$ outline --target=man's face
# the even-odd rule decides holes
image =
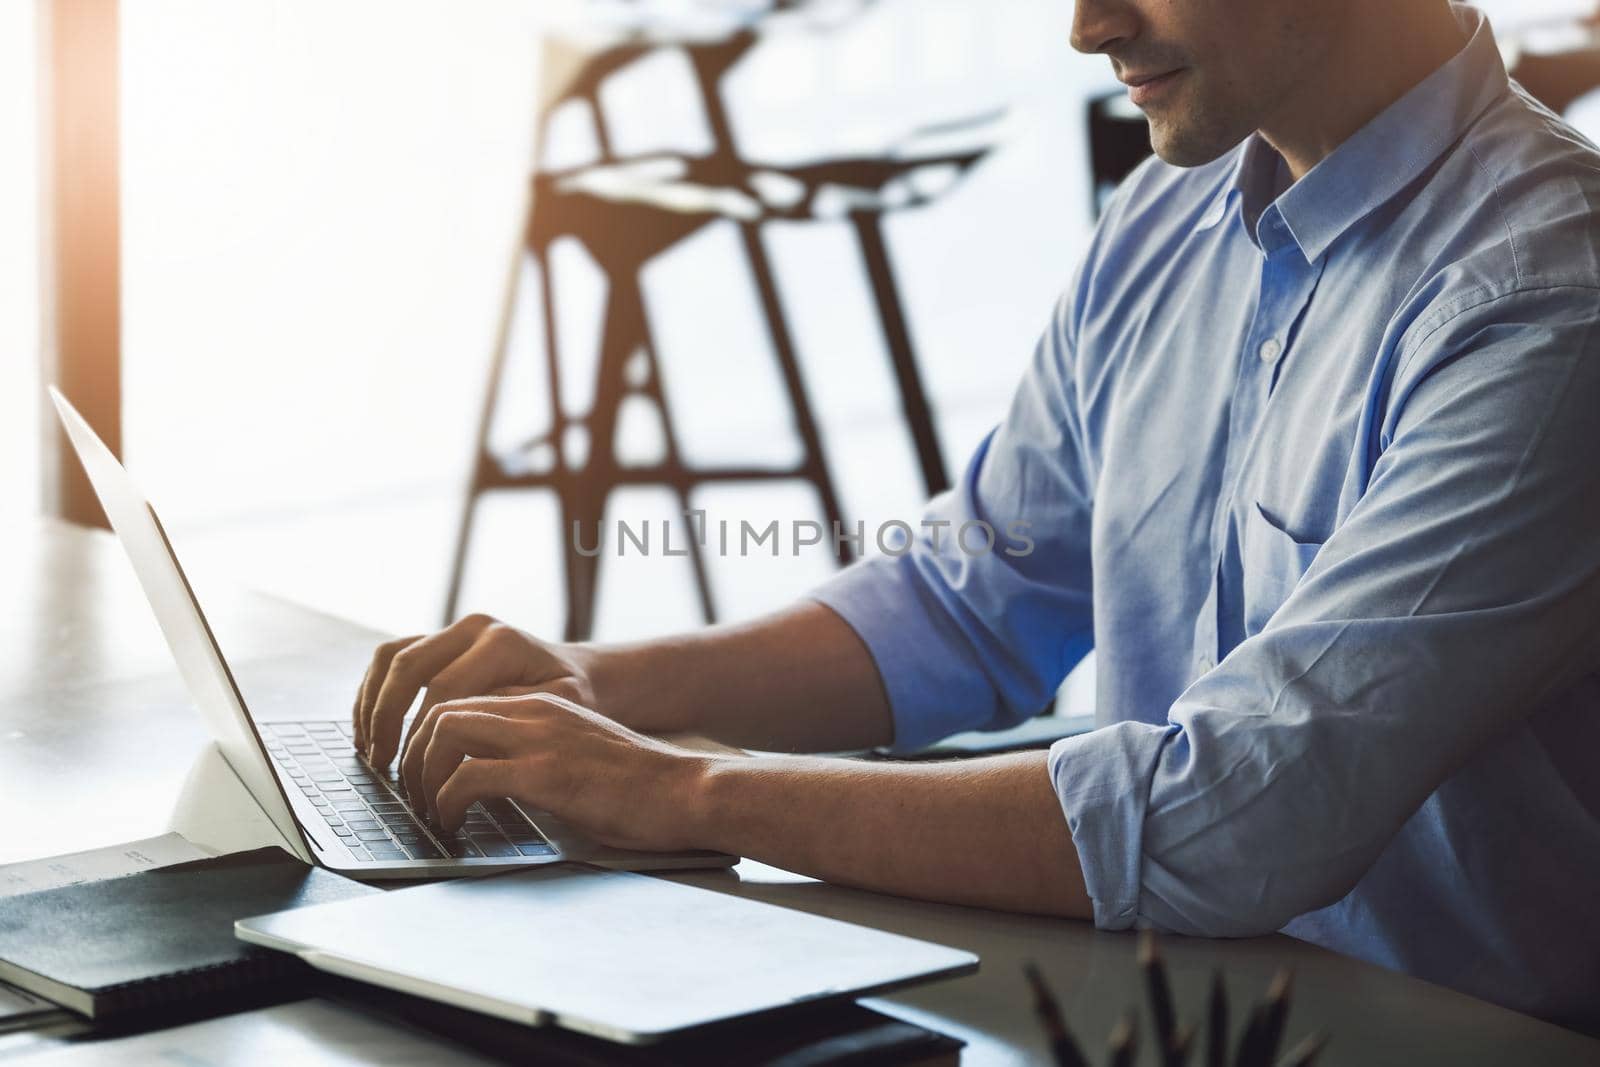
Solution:
[[[1164,161],[1181,166],[1197,166],[1213,161],[1265,124],[1303,90],[1321,66],[1339,27],[1342,0],[1077,0],[1071,44],[1081,52],[1107,54],[1117,77],[1130,85],[1130,98],[1148,116],[1155,151]]]

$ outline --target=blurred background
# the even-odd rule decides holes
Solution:
[[[1115,90],[1106,61],[1070,51],[1070,0],[893,0],[775,5],[737,0],[646,4],[415,0],[126,0],[120,5],[121,449],[196,575],[257,588],[392,632],[439,626],[462,555],[456,611],[485,610],[545,636],[573,630],[562,504],[594,507],[593,485],[618,486],[601,502],[609,520],[669,522],[687,502],[716,522],[825,521],[829,503],[852,526],[916,520],[935,466],[957,479],[972,448],[998,418],[1094,223],[1090,104]],[[0,0],[0,497],[11,531],[31,523],[44,500],[41,386],[40,34],[49,0]],[[783,604],[828,575],[839,563],[827,542],[795,554],[707,555],[701,577],[684,557],[609,554],[595,579],[586,631],[606,640],[696,626],[709,602],[720,619],[744,618]],[[1570,30],[1593,2],[1484,0],[1502,34],[1552,35],[1553,49],[1590,47]],[[800,471],[795,478],[651,480],[655,469]],[[1593,128],[1594,100],[1560,83],[1556,104]],[[1068,683],[1064,710],[1089,711],[1092,661]],[[619,48],[630,50],[586,86],[580,73]],[[462,517],[472,483],[481,489],[462,553]],[[919,405],[934,447],[918,450]]]

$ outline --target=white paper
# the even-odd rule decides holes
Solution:
[[[208,858],[212,854],[197,847],[176,832],[157,837],[83,852],[0,866],[0,898],[119,877],[179,863]]]
[[[25,1063],[42,1067],[172,1067],[228,1067],[293,1064],[297,1067],[344,1067],[348,1065],[382,1064],[386,1067],[469,1067],[497,1062],[398,1023],[386,1022],[325,1001],[310,1000],[243,1013],[118,1040],[91,1042],[32,1054]]]
[[[4,982],[0,982],[0,1026],[19,1017],[59,1011],[59,1007],[55,1004]]]
[[[191,842],[224,855],[267,846],[275,846],[294,851],[230,767],[215,744],[206,744],[201,748],[191,766],[166,828],[181,834]]]

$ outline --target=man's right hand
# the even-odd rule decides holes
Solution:
[[[401,638],[379,646],[360,686],[353,713],[354,744],[375,768],[386,768],[399,750],[401,723],[420,691],[427,691],[416,721],[421,722],[429,708],[438,703],[511,689],[524,693],[547,692],[592,709],[597,702],[588,667],[589,654],[573,646],[543,642],[485,615],[469,615],[432,635]]]

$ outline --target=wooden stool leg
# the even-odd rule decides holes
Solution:
[[[909,432],[918,458],[927,492],[931,497],[949,488],[950,482],[939,445],[930,406],[918,366],[900,294],[882,231],[882,215],[856,211],[851,216],[866,265]]]
[[[606,494],[597,494],[568,480],[562,493],[562,542],[564,546],[567,614],[564,626],[564,640],[568,642],[584,641],[593,637],[601,564],[604,554],[601,525],[604,519]],[[592,553],[580,551],[580,545],[597,550]]]
[[[771,263],[762,241],[759,226],[741,222],[740,229],[749,265],[756,282],[763,312],[805,453],[804,467],[807,479],[816,488],[830,533],[842,527],[842,514],[830,467],[800,371],[791,332],[777,291]],[[847,539],[834,537],[835,558],[840,566],[847,565],[854,558]]]
[[[473,528],[479,493],[476,484],[468,490],[459,522],[453,555],[442,624],[447,626],[458,617],[460,595],[463,583],[467,554]]]

